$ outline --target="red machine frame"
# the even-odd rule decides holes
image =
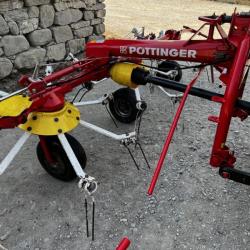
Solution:
[[[222,104],[219,117],[210,117],[210,119],[218,124],[211,156],[210,163],[213,167],[221,167],[223,166],[232,167],[236,160],[235,156],[226,145],[226,141],[232,117],[238,117],[243,120],[249,115],[250,110],[236,107],[237,100],[241,99],[245,88],[244,75],[248,63],[250,46],[250,18],[249,14],[235,14],[230,17],[224,15],[217,17],[200,17],[199,19],[205,22],[200,29],[195,32],[189,40],[185,41],[180,40],[176,41],[141,40],[109,40],[99,43],[89,43],[86,48],[86,53],[87,59],[75,63],[71,66],[60,71],[54,73],[40,80],[33,81],[30,77],[25,76],[20,79],[20,83],[27,86],[32,101],[32,105],[20,115],[16,117],[1,117],[0,122],[0,128],[12,128],[25,121],[29,113],[34,111],[49,112],[58,110],[63,107],[65,100],[64,98],[65,94],[71,91],[77,86],[92,80],[98,80],[110,76],[110,67],[116,63],[123,61],[136,63],[141,59],[171,60],[186,61],[200,63],[207,65],[212,65],[221,73],[220,79],[226,86],[225,94],[219,97],[217,96],[212,97],[211,100]],[[194,36],[200,33],[201,29],[209,24],[209,33],[206,40],[193,40]],[[221,26],[225,22],[231,23],[230,31],[227,37]],[[215,39],[214,34],[216,28],[222,39]],[[70,75],[70,79],[62,79]],[[53,83],[48,88],[47,83]]]

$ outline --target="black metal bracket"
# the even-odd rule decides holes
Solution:
[[[250,185],[250,172],[247,172],[235,169],[231,167],[221,167],[219,170],[219,174],[224,178],[232,180],[236,182],[238,182],[246,185]]]

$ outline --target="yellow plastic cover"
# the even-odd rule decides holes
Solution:
[[[111,79],[115,81],[116,83],[132,88],[136,88],[139,86],[131,81],[132,70],[140,66],[136,64],[126,63],[117,63],[112,66],[112,67],[110,71]]]
[[[5,116],[14,117],[20,115],[22,112],[30,107],[32,103],[32,101],[29,101],[29,97],[24,96],[20,95],[16,95],[0,102],[0,117],[7,117]]]
[[[59,111],[55,112],[34,112],[29,114],[27,122],[25,124],[19,125],[19,128],[24,130],[27,131],[32,134],[48,136],[53,135],[57,135],[61,133],[65,133],[70,131],[74,129],[79,123],[80,119],[80,113],[78,109],[73,105],[67,102],[66,101],[64,108]]]

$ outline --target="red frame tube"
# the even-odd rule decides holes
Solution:
[[[127,237],[123,238],[122,240],[116,248],[116,250],[127,250],[130,245],[131,242],[130,241]]]
[[[40,144],[45,156],[45,157],[49,164],[54,164],[55,162],[52,156],[50,151],[49,151],[45,138],[47,137],[45,136],[39,136]]]
[[[167,137],[162,151],[156,168],[148,190],[148,195],[152,195],[153,192],[161,170],[167,153],[174,134],[176,128],[182,111],[184,107],[186,101],[190,90],[193,86],[197,80],[203,70],[203,68],[202,67],[198,74],[188,85],[186,89],[182,98],[175,116],[170,128],[170,130]]]
[[[218,121],[218,125],[216,133],[210,161],[210,164],[215,167],[219,167],[224,165],[227,166],[232,167],[236,159],[230,151],[225,144],[227,137],[230,125],[235,109],[235,103],[240,95],[241,93],[241,83],[243,79],[243,73],[246,62],[249,56],[250,44],[250,35],[247,35],[240,45],[237,51],[230,74],[230,81],[226,88],[226,89]]]

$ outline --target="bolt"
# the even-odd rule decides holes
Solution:
[[[62,129],[58,129],[58,133],[62,133]]]
[[[59,118],[54,118],[54,121],[57,122],[59,121]]]
[[[32,127],[28,127],[27,130],[27,131],[31,131],[32,129]]]
[[[230,178],[230,174],[225,172],[222,173],[223,178],[228,179]]]

